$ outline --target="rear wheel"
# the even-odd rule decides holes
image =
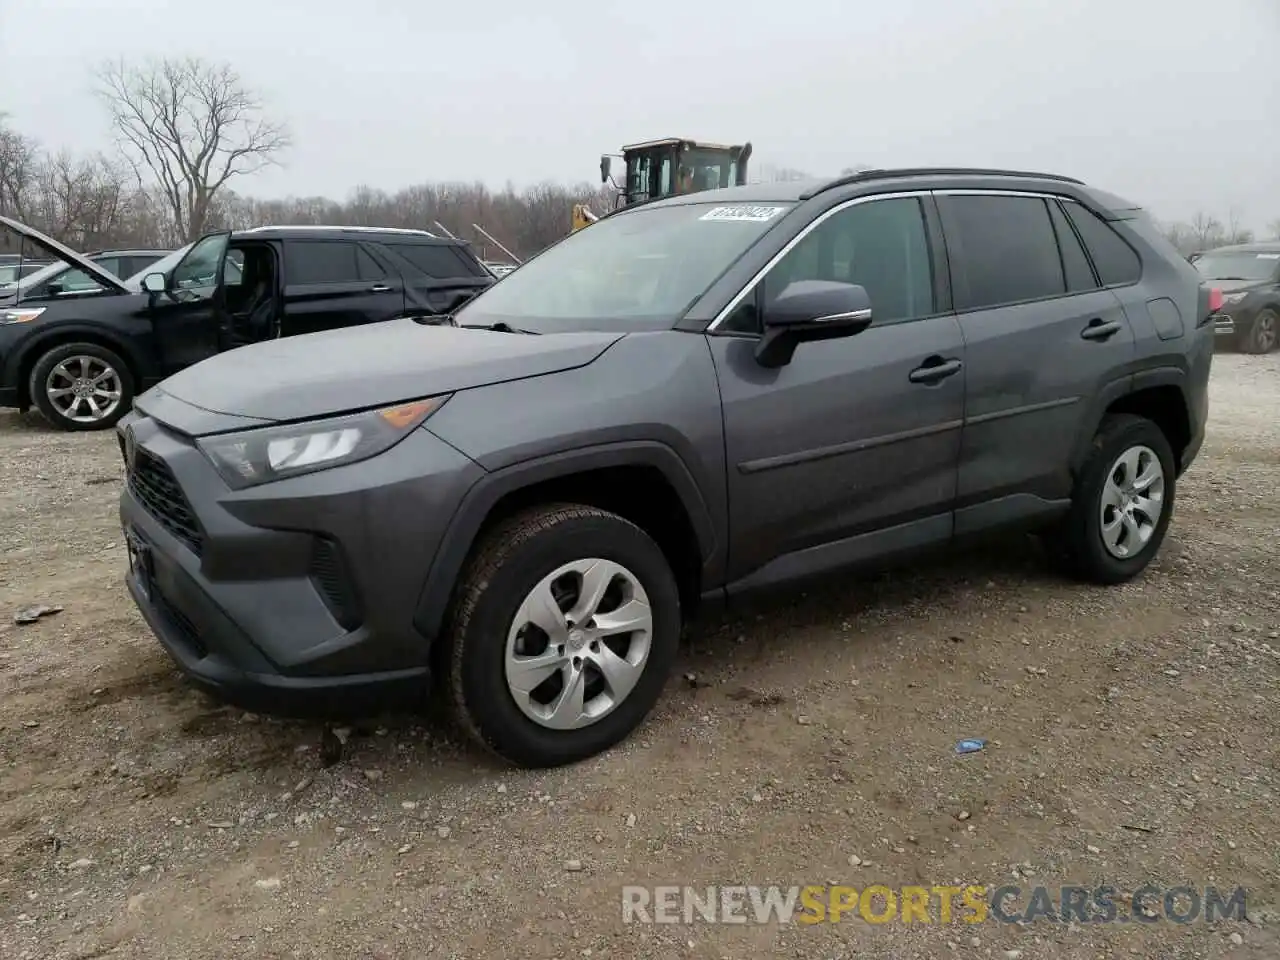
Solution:
[[[124,360],[112,351],[95,343],[71,343],[57,346],[40,356],[32,368],[28,388],[32,402],[55,428],[67,431],[90,431],[110,428],[128,412],[134,395],[133,378]]]
[[[451,618],[450,683],[454,709],[462,725],[478,742],[510,762],[527,767],[549,767],[574,762],[599,753],[625,738],[644,720],[660,696],[677,653],[681,622],[678,588],[662,550],[643,530],[617,515],[587,506],[559,505],[532,509],[495,529],[478,548],[465,573]]]
[[[1271,309],[1264,309],[1257,314],[1249,327],[1240,338],[1240,347],[1243,352],[1254,354],[1266,354],[1275,350],[1280,344],[1280,313]]]
[[[1141,573],[1158,552],[1171,520],[1175,494],[1176,472],[1172,450],[1165,435],[1155,423],[1137,415],[1108,415],[1095,437],[1089,456],[1080,473],[1070,512],[1052,538],[1055,551],[1074,575],[1092,582],[1109,585],[1126,582]]]

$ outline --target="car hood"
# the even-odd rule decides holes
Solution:
[[[44,234],[20,222],[4,216],[0,216],[0,225],[31,241],[55,258],[79,268],[106,288],[123,293],[129,292],[121,280],[92,261]]]
[[[159,395],[167,395],[210,413],[265,422],[303,420],[399,403],[427,396],[563,371],[591,363],[625,334],[594,332],[530,335],[422,324],[409,320],[397,320],[282,339],[243,347],[220,354],[175,374],[138,399],[143,410]]]

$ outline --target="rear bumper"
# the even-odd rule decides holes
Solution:
[[[359,717],[423,703],[429,683],[429,645],[411,623],[438,537],[433,528],[450,517],[456,484],[464,487],[480,469],[425,430],[417,431],[386,453],[365,462],[234,493],[191,442],[146,417],[129,417],[119,430],[132,429],[138,453],[120,498],[120,520],[131,551],[126,583],[137,607],[174,663],[199,687],[219,699],[258,712],[291,716]]]

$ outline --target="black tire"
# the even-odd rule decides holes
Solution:
[[[125,361],[113,351],[96,343],[76,342],[55,346],[38,358],[32,368],[28,383],[29,396],[32,402],[46,419],[57,429],[65,431],[92,431],[110,429],[130,410],[135,394],[134,379]],[[50,375],[59,364],[76,357],[87,357],[113,370],[120,384],[120,399],[110,413],[100,419],[89,421],[71,419],[55,405],[46,388]]]
[[[1171,520],[1175,502],[1175,463],[1171,446],[1163,432],[1154,422],[1136,415],[1118,414],[1105,417],[1093,441],[1088,457],[1078,477],[1070,511],[1060,527],[1048,538],[1050,550],[1063,564],[1069,574],[1086,581],[1106,585],[1115,585],[1131,580],[1143,571],[1159,551]],[[1102,495],[1109,472],[1123,452],[1137,446],[1145,446],[1157,455],[1163,474],[1164,485],[1163,508],[1150,538],[1139,552],[1128,558],[1116,558],[1104,545],[1102,530]]]
[[[677,655],[681,628],[680,600],[675,578],[661,549],[642,529],[616,515],[588,506],[560,504],[531,509],[494,528],[477,547],[462,576],[449,619],[449,691],[456,720],[474,740],[508,762],[527,768],[546,768],[576,762],[606,750],[628,736],[641,724],[661,695]],[[594,557],[615,561],[634,575],[648,596],[652,615],[650,649],[644,670],[633,689],[608,713],[590,725],[574,730],[551,730],[533,721],[519,708],[506,683],[505,661],[508,630],[525,597],[543,579],[563,564]]]
[[[1266,354],[1276,350],[1280,343],[1280,313],[1270,308],[1261,311],[1255,316],[1247,330],[1241,334],[1238,340],[1240,351],[1251,354]]]

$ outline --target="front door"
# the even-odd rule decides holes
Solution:
[[[222,272],[230,233],[225,231],[204,236],[196,241],[168,276],[165,292],[152,294],[151,316],[161,374],[167,376],[210,357],[219,351],[219,326],[221,319]]]
[[[945,540],[950,538],[964,403],[963,341],[957,320],[943,309],[933,270],[939,252],[931,249],[922,199],[912,196],[856,201],[817,225],[770,270],[757,290],[708,337],[721,386],[728,474],[730,588],[765,585]],[[799,345],[789,365],[767,370],[754,360],[761,306],[792,281],[833,280],[862,284],[870,296],[873,318],[870,328],[853,337]]]

